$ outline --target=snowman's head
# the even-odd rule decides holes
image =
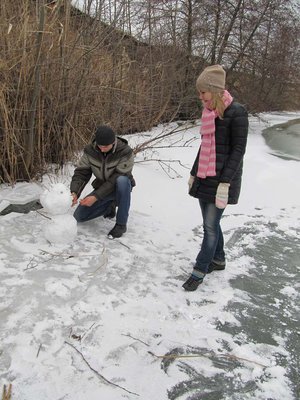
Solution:
[[[54,215],[59,215],[66,214],[70,208],[72,204],[72,197],[69,189],[62,183],[54,183],[56,184],[51,184],[49,188],[47,189],[41,194],[40,199],[41,204],[49,214]]]

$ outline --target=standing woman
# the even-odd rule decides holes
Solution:
[[[206,274],[216,270],[224,270],[226,265],[223,234],[220,225],[222,215],[227,204],[237,204],[240,192],[243,162],[247,139],[248,129],[248,114],[242,105],[234,101],[231,95],[225,88],[226,73],[220,65],[213,65],[204,69],[197,80],[196,85],[203,108],[201,123],[201,145],[194,163],[189,180],[189,195],[198,198],[202,214],[204,235],[200,251],[197,256],[195,264],[191,275],[183,285],[184,290],[194,291],[203,281]]]

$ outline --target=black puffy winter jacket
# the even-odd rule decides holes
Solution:
[[[212,177],[201,178],[197,177],[199,154],[199,150],[190,174],[195,177],[193,185],[189,193],[192,196],[208,202],[215,202],[216,191],[219,183],[230,183],[228,204],[237,204],[240,192],[243,166],[243,158],[246,147],[248,131],[248,116],[247,112],[243,106],[236,102],[232,102],[230,106],[225,110],[223,118],[216,118],[215,123],[216,128],[215,132],[216,150],[216,176]]]

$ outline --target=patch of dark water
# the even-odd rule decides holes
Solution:
[[[295,160],[300,161],[300,119],[295,119],[282,124],[275,125],[269,128],[265,129],[262,133],[267,145],[269,146],[272,151],[273,155],[289,160]]]
[[[0,212],[0,216],[9,214],[10,213],[14,212],[18,213],[22,213],[26,214],[30,212],[30,211],[34,211],[42,208],[42,206],[39,201],[35,200],[24,204],[11,204],[4,209]]]
[[[233,400],[258,399],[275,400],[261,391],[261,383],[269,381],[269,372],[267,366],[273,365],[281,367],[285,370],[291,392],[295,400],[300,398],[299,375],[300,333],[298,280],[300,265],[300,244],[298,239],[300,231],[288,232],[280,230],[276,222],[264,222],[258,215],[252,221],[248,222],[242,227],[234,230],[226,246],[228,253],[228,268],[230,268],[230,254],[234,254],[234,263],[238,255],[234,250],[239,248],[241,254],[253,262],[251,269],[244,273],[242,269],[240,275],[231,280],[230,284],[237,294],[224,310],[235,317],[237,323],[223,322],[216,318],[215,324],[217,330],[228,334],[232,341],[221,340],[220,345],[220,355],[206,348],[191,347],[187,348],[179,347],[172,349],[160,365],[166,374],[170,367],[176,363],[177,368],[186,375],[186,379],[179,382],[168,390],[168,400],[219,400],[228,399]],[[231,357],[233,344],[241,347],[249,345],[254,348],[262,360],[267,356],[266,365],[257,365],[261,371],[253,374],[246,372],[248,368],[243,359]],[[179,361],[167,356],[174,354],[192,354],[209,359],[213,366],[221,371],[211,376],[206,376],[202,374],[187,361]],[[244,238],[249,238],[250,245],[245,244]],[[213,274],[222,274],[226,272],[213,272]],[[250,369],[254,368],[250,361]]]
[[[280,230],[273,223],[272,234],[266,236],[258,241],[255,246],[244,247],[243,254],[255,260],[255,268],[251,269],[250,275],[241,275],[230,282],[232,287],[246,293],[248,302],[236,300],[229,303],[226,309],[231,312],[240,323],[240,326],[233,326],[229,324],[219,324],[217,328],[234,336],[236,343],[243,342],[259,344],[265,344],[284,348],[287,353],[283,355],[281,351],[275,352],[276,364],[284,368],[291,383],[295,399],[299,398],[300,393],[299,376],[300,333],[299,298],[299,274],[300,246],[299,239],[300,231],[296,231],[296,237]],[[242,228],[237,230],[229,242],[228,247],[236,245],[238,237],[243,237],[247,232],[247,228]],[[260,229],[257,222],[250,230]]]
[[[247,382],[243,382],[236,377],[233,371],[241,367],[241,362],[237,359],[224,356],[217,354],[205,348],[189,347],[188,349],[178,348],[173,348],[170,354],[187,354],[199,355],[199,359],[203,357],[209,358],[215,368],[218,368],[221,372],[212,376],[205,376],[198,372],[196,368],[183,361],[179,361],[168,357],[169,353],[166,355],[166,359],[162,361],[161,368],[167,373],[172,364],[176,362],[180,371],[186,374],[187,379],[178,383],[168,391],[168,399],[173,400],[181,399],[194,400],[220,400],[229,398],[233,400],[244,399],[246,395],[254,391],[257,387],[254,379]]]

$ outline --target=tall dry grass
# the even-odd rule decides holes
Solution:
[[[68,0],[57,1],[55,7],[44,5],[44,1],[16,0],[12,2],[1,2],[0,33],[1,58],[0,67],[0,182],[14,183],[19,180],[30,180],[42,174],[49,164],[62,165],[72,158],[75,151],[81,148],[91,137],[97,124],[109,124],[121,134],[148,129],[156,123],[171,119],[180,110],[180,100],[186,88],[181,73],[182,63],[178,57],[176,63],[172,48],[167,50],[155,49],[140,43],[81,13],[72,8]]]

